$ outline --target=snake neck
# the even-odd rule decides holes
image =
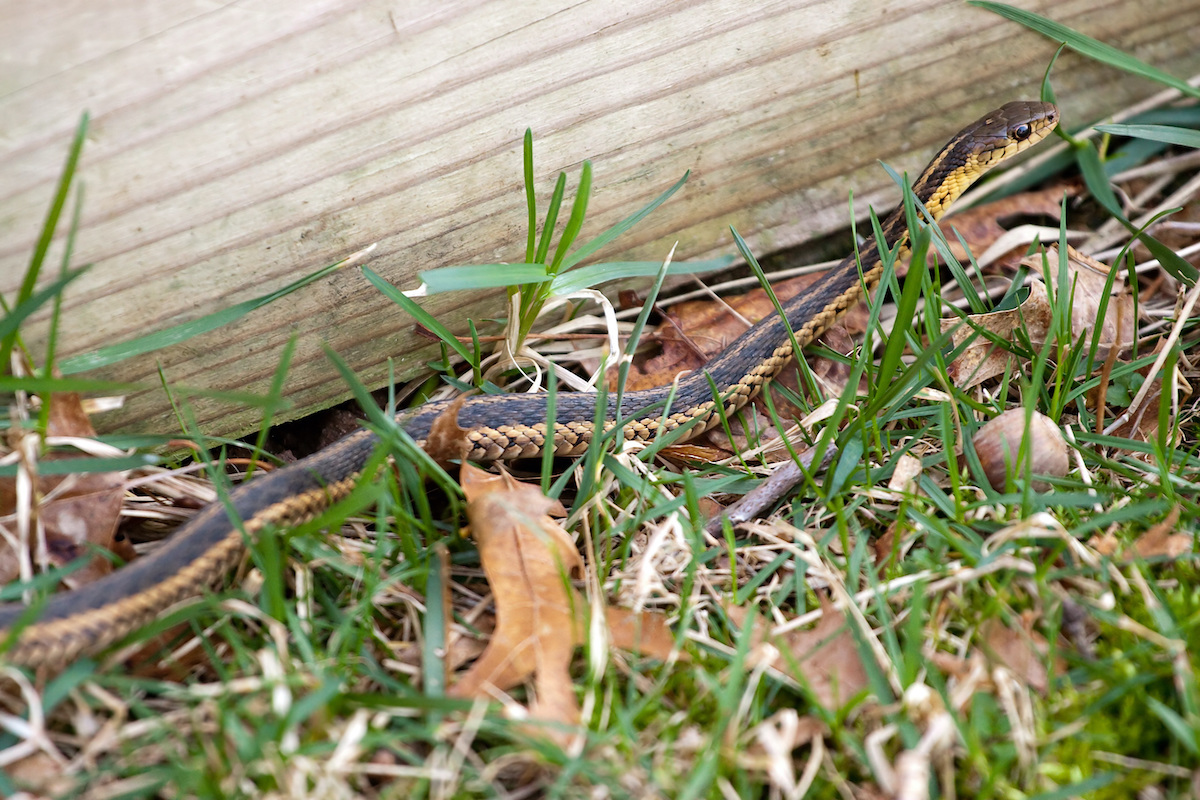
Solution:
[[[872,235],[855,256],[848,257],[813,286],[783,304],[781,314],[772,314],[748,330],[700,370],[686,374],[667,387],[624,393],[617,403],[608,403],[601,425],[605,431],[621,425],[624,438],[649,441],[659,434],[686,427],[693,436],[720,423],[722,415],[736,413],[782,370],[796,351],[817,339],[879,282],[888,259],[880,251],[881,243],[893,259],[903,256],[908,248],[908,226],[903,204],[884,219],[877,239]],[[556,397],[554,424],[549,423],[546,398],[527,394],[519,400],[495,396],[471,398],[459,409],[457,422],[469,436],[468,460],[484,461],[537,456],[551,443],[557,456],[574,456],[584,452],[597,433],[595,396],[564,393]],[[913,191],[927,219],[934,222],[979,177],[1000,162],[1041,140],[1057,125],[1058,110],[1048,103],[1016,102],[1001,107],[963,129],[942,148],[913,184]],[[434,419],[448,408],[448,403],[431,403],[414,412],[406,412],[399,421],[418,443],[425,440]]]
[[[775,377],[794,354],[794,347],[804,348],[820,337],[849,309],[855,305],[879,283],[887,258],[881,253],[877,238],[873,235],[853,254],[844,259],[817,282],[781,304],[782,314],[772,314],[755,325],[709,362],[703,370],[704,382],[727,388],[748,384],[755,389],[746,399],[753,397],[765,382]],[[894,258],[902,258],[908,251],[908,231],[902,207],[889,215],[880,226],[886,251]]]

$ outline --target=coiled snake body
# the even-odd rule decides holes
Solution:
[[[257,535],[264,527],[297,525],[313,518],[349,492],[379,441],[375,433],[364,429],[309,457],[243,485],[232,493],[230,505],[242,523],[235,526],[224,503],[211,503],[153,553],[85,587],[48,598],[34,622],[19,629],[2,658],[15,664],[61,666],[83,654],[96,652],[152,621],[166,608],[211,586],[242,557],[245,535]],[[625,438],[647,440],[690,423],[689,435],[699,434],[718,422],[717,401],[731,414],[751,400],[793,354],[793,343],[804,348],[877,283],[883,269],[878,243],[873,239],[829,273],[809,291],[791,299],[782,307],[787,321],[775,314],[756,324],[698,372],[683,377],[673,386],[624,394],[619,416]],[[1012,102],[984,116],[952,138],[927,166],[912,188],[935,221],[972,182],[998,163],[1040,141],[1058,124],[1058,110],[1046,102]],[[548,444],[544,395],[471,396],[460,407],[457,423],[468,431],[471,460],[490,461],[539,455]],[[557,455],[570,456],[584,452],[594,435],[594,397],[584,394],[558,394],[555,425],[549,444]],[[450,403],[439,400],[402,413],[397,420],[418,443],[424,443],[433,421]],[[907,244],[907,229],[902,207],[881,224],[888,250]],[[0,607],[0,640],[5,640],[26,609],[18,603]]]

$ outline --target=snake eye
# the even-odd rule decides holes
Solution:
[[[1012,137],[1017,141],[1023,141],[1029,138],[1032,132],[1032,129],[1030,125],[1025,123],[1012,127],[1011,132]]]

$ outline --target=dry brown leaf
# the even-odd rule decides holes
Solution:
[[[989,619],[980,626],[979,634],[986,655],[993,664],[998,663],[1008,668],[1018,680],[1041,694],[1045,694],[1049,687],[1049,679],[1044,663],[1044,657],[1048,649],[1047,641],[1032,627],[1033,617],[1023,616],[1021,630],[1012,630],[996,618]]]
[[[1122,409],[1116,425],[1103,428],[1105,434],[1145,442],[1153,441],[1158,435],[1158,409],[1162,398],[1163,380],[1170,373],[1160,369],[1155,371],[1154,364],[1149,364],[1137,371],[1143,379],[1151,382],[1140,404],[1130,412],[1129,408]],[[1172,385],[1175,391],[1173,406],[1179,407],[1192,395],[1191,384],[1185,379],[1186,371],[1177,370],[1172,377]],[[1106,400],[1108,392],[1107,384],[1102,384],[1087,395],[1093,406]],[[1149,355],[1158,356],[1169,343],[1168,338],[1160,338]],[[1178,442],[1172,437],[1172,446]]]
[[[896,549],[897,523],[893,521],[881,536],[871,540],[870,545],[874,554],[874,562],[877,573],[881,576],[885,575],[888,569],[892,568],[899,554]]]
[[[837,709],[868,686],[867,674],[859,655],[858,647],[850,631],[845,616],[828,600],[819,595],[823,614],[815,628],[808,630],[790,630],[779,636],[771,637],[769,624],[761,618],[756,620],[752,641],[757,645],[767,640],[781,651],[769,664],[809,688],[818,702],[827,709]],[[729,607],[727,611],[736,624],[743,624],[749,613],[742,607]]]
[[[1175,532],[1181,513],[1180,506],[1176,505],[1164,520],[1150,528],[1134,543],[1133,550],[1137,556],[1144,559],[1164,556],[1172,560],[1192,551],[1193,535],[1185,532]]]
[[[1169,559],[1177,558],[1192,551],[1193,536],[1186,532],[1175,532],[1180,516],[1180,508],[1177,504],[1165,519],[1151,527],[1136,540],[1125,552],[1125,560],[1131,560],[1134,556],[1145,559],[1165,557]],[[1088,542],[1089,546],[1103,556],[1112,556],[1121,549],[1121,541],[1113,532],[1107,532],[1102,535],[1093,536]]]
[[[968,315],[969,324],[961,324],[957,318],[941,319],[942,332],[953,328],[953,340],[956,347],[972,336],[977,337],[947,368],[953,383],[965,390],[1005,371],[1012,357],[1011,353],[994,345],[989,339],[976,332],[976,327],[985,330],[1005,340],[1011,340],[1016,329],[1024,325],[1032,337],[1036,330],[1041,336],[1049,329],[1051,314],[1044,288],[1039,282],[1035,282],[1028,298],[1016,309]]]
[[[1090,548],[1094,550],[1102,556],[1111,556],[1120,549],[1120,539],[1111,531],[1107,531],[1102,534],[1092,536],[1087,543]]]
[[[1103,431],[1108,435],[1119,438],[1129,439],[1134,441],[1149,442],[1155,440],[1158,435],[1158,410],[1161,399],[1162,390],[1161,373],[1153,378],[1153,385],[1134,414],[1110,430]],[[1176,444],[1174,437],[1171,446]]]
[[[867,675],[859,655],[858,647],[851,634],[845,616],[828,601],[822,599],[823,615],[817,626],[810,631],[791,631],[784,637],[793,658],[787,660],[789,668],[798,679],[806,680],[812,691],[823,706],[830,709],[839,707],[868,686]]]
[[[520,483],[504,472],[496,476],[465,462],[461,471],[462,486],[468,501],[467,516],[495,599],[496,629],[484,652],[449,691],[454,697],[491,697],[533,677],[535,699],[529,710],[530,718],[555,725],[577,726],[581,718],[569,670],[575,648],[586,640],[587,602],[569,581],[582,576],[583,563],[570,536],[548,516],[550,512],[564,513],[559,503],[546,497],[536,486]],[[614,644],[663,659],[669,657],[674,640],[661,615],[610,609],[607,618]],[[565,745],[569,735],[550,728],[537,731]]]
[[[1099,316],[1100,306],[1105,296],[1105,290],[1112,267],[1077,251],[1068,244],[1067,248],[1068,286],[1058,287],[1058,252],[1055,246],[1047,247],[1046,256],[1050,276],[1056,291],[1071,301],[1072,338],[1077,339],[1084,331],[1091,337]],[[1123,271],[1117,270],[1111,286],[1108,305],[1102,322],[1097,353],[1102,360],[1115,344],[1120,351],[1131,346],[1135,331],[1135,322],[1132,303],[1127,301]],[[1040,256],[1032,256],[1026,260],[1032,270],[1041,271],[1043,262]]]
[[[915,496],[918,490],[918,480],[923,471],[922,460],[908,453],[902,453],[900,457],[896,462],[894,470],[887,487],[891,491]]]
[[[942,651],[935,651],[929,655],[929,659],[946,677],[961,681],[968,679],[974,667],[973,660],[982,658],[978,653],[973,651],[971,657],[967,658]]]
[[[961,261],[967,260],[967,254],[954,231],[959,233],[975,256],[981,255],[1009,230],[1003,223],[1007,220],[1018,217],[1043,216],[1055,220],[1059,219],[1064,192],[1074,195],[1078,192],[1074,187],[1058,184],[1045,189],[1011,195],[996,201],[985,203],[955,214],[942,221],[939,226],[950,245],[952,253]],[[1026,247],[1022,246],[1014,249],[992,264],[1001,269],[1015,267]]]
[[[464,665],[478,658],[486,648],[491,635],[495,627],[495,617],[491,614],[487,614],[473,621],[472,627],[488,639],[482,639],[472,636],[454,635],[448,640],[449,644],[445,658],[447,670],[452,673]],[[418,666],[422,654],[418,645],[414,644],[411,658],[405,662]]]
[[[955,346],[973,337],[973,341],[949,367],[951,379],[961,388],[969,388],[1005,371],[1010,362],[1011,355],[974,330],[980,328],[1004,340],[1012,340],[1015,329],[1024,328],[1033,346],[1040,347],[1046,340],[1052,328],[1052,312],[1045,284],[1036,278],[1030,282],[1030,294],[1017,309],[968,316],[971,324],[962,324],[958,318],[941,319],[942,332],[952,330]],[[1074,295],[1060,294],[1057,285],[1057,248],[1052,246],[1046,250],[1050,275],[1057,297],[1072,297],[1071,309],[1072,339],[1092,329],[1097,319],[1109,267],[1068,247],[1068,284],[1064,290]],[[1122,350],[1132,343],[1134,328],[1132,305],[1122,300],[1125,294],[1123,277],[1119,272],[1112,285],[1112,293],[1102,325],[1097,355],[1101,361],[1115,343]],[[1041,256],[1033,256],[1024,263],[1041,275]]]
[[[55,757],[44,751],[36,751],[5,766],[6,775],[17,787],[33,794],[17,793],[17,797],[33,798],[66,796],[77,788],[77,778],[68,774],[67,765],[61,755]]]
[[[557,503],[544,496],[538,488],[520,483],[507,474],[493,475],[464,462],[461,473],[462,486],[468,501],[467,513],[484,568],[496,600],[497,624],[492,639],[479,660],[461,678],[450,691],[457,697],[489,697],[534,676],[536,698],[530,709],[531,718],[568,725],[578,725],[580,712],[568,669],[576,645],[584,636],[582,600],[568,582],[582,574],[583,565],[573,542],[546,514]]]
[[[96,549],[112,552],[127,560],[136,555],[127,543],[114,541],[124,497],[124,478],[118,473],[95,472],[60,476],[39,476],[36,482],[34,511],[44,533],[49,566],[62,567]],[[51,396],[47,428],[47,436],[93,438],[96,434],[77,394],[59,393]],[[112,561],[101,555],[95,555],[86,566],[71,573],[63,582],[71,589],[85,585],[112,571]],[[19,555],[6,547],[0,554],[0,582],[8,582],[20,578]],[[15,479],[0,479],[0,514],[13,514],[16,504]],[[48,461],[66,457],[52,454],[44,459]]]
[[[434,461],[444,466],[452,461],[464,459],[471,448],[467,430],[458,425],[458,415],[468,396],[464,394],[456,398],[433,421],[423,449]]]
[[[675,646],[674,635],[661,616],[650,612],[635,612],[628,609],[609,607],[606,611],[606,622],[609,632],[611,643],[618,648],[665,661],[670,658]]]

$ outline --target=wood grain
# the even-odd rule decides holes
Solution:
[[[582,159],[592,159],[596,182],[584,237],[601,231],[692,171],[683,192],[602,254],[605,259],[661,259],[676,240],[680,259],[731,253],[731,224],[763,253],[847,224],[846,193],[853,188],[858,211],[895,197],[877,159],[911,170],[960,125],[1004,100],[1035,96],[1054,44],[980,9],[941,0],[844,0],[750,4],[725,0],[646,4],[611,2],[401,2],[260,0],[238,4],[1,0],[0,53],[0,290],[10,297],[24,271],[80,112],[87,108],[93,120],[81,168],[87,191],[74,263],[95,266],[67,292],[60,343],[63,355],[84,352],[248,300],[377,241],[370,266],[404,290],[416,286],[416,271],[440,265],[522,260],[525,242],[520,143],[525,127],[534,129],[538,185],[545,200],[560,169],[575,178]],[[285,389],[295,417],[348,395],[320,349],[325,340],[372,385],[385,381],[389,356],[402,374],[416,370],[435,350],[351,267],[214,333],[90,375],[150,386],[96,421],[101,428],[171,432],[177,428],[155,371],[186,387],[264,392],[291,335],[299,345]],[[1200,68],[1200,8],[1188,0],[1020,3],[1185,77]],[[1066,54],[1053,75],[1069,126],[1089,121],[1160,88]],[[496,295],[435,295],[425,304],[452,328],[501,313]],[[239,434],[256,424],[256,411],[196,397],[193,409],[207,433]],[[44,349],[45,320],[28,328],[34,354]]]

